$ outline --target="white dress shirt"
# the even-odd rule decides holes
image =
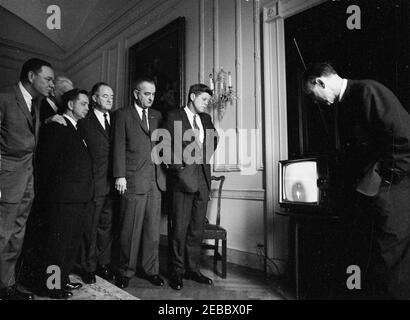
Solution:
[[[143,117],[143,111],[144,109],[139,106],[136,103],[134,104],[137,111],[142,121]],[[149,108],[145,108],[146,112],[147,126],[148,130],[150,129],[149,126],[149,119],[148,121],[149,113]]]
[[[32,101],[33,97],[31,95],[25,88],[20,81],[18,84],[18,86],[21,92],[29,110],[30,113],[31,111],[32,105]]]
[[[77,121],[68,115],[67,114],[63,114],[64,117],[70,121],[77,131]]]
[[[347,86],[347,81],[348,83],[347,79],[342,79],[342,87],[340,92],[338,101],[340,102],[346,90]]]
[[[196,123],[199,128],[199,140],[201,144],[204,142],[204,130],[199,114],[196,114]],[[195,128],[194,123],[194,118],[195,114],[190,110],[188,106],[187,105],[184,109],[184,110],[187,115],[187,116],[193,130]]]
[[[105,120],[104,113],[99,110],[98,110],[94,108],[94,113],[96,116],[99,122],[104,129],[106,129],[105,126]],[[106,117],[109,124],[110,125],[111,125],[110,116],[109,112],[106,112]]]

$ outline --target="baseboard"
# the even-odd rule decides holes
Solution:
[[[266,266],[266,271],[265,268],[264,257],[255,253],[246,252],[234,249],[227,248],[227,252],[228,262],[238,265],[261,271],[265,271],[270,274],[271,273],[275,274],[275,275],[284,273],[286,269],[286,261],[274,261],[274,263],[267,261]],[[167,248],[167,235],[161,234],[160,245]],[[211,252],[208,253],[211,254]]]

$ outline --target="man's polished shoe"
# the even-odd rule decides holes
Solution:
[[[43,290],[37,293],[38,295],[44,297],[42,296],[48,297],[52,299],[59,299],[57,300],[67,299],[73,296],[72,292],[59,289],[54,289],[52,290],[46,289]]]
[[[177,290],[181,290],[183,288],[183,284],[182,275],[174,275],[170,278],[170,282],[169,284],[172,289]]]
[[[129,278],[124,276],[120,276],[116,279],[115,284],[116,286],[123,289],[127,287],[128,287],[129,282]]]
[[[82,272],[81,277],[82,281],[86,284],[92,284],[96,283],[96,278],[94,273],[90,272]]]
[[[64,290],[68,291],[72,290],[76,290],[81,288],[83,284],[79,283],[70,282],[68,283],[64,286]]]
[[[11,287],[0,289],[0,299],[3,300],[34,300],[34,295],[31,293],[23,292],[19,290],[16,286],[11,286]]]
[[[199,283],[204,284],[212,285],[213,283],[213,281],[209,278],[205,276],[199,272],[186,272],[185,274],[185,278],[188,279],[192,280]]]
[[[111,280],[115,279],[115,275],[111,269],[109,265],[98,265],[97,267],[96,274],[100,277],[106,280]]]
[[[158,275],[150,275],[152,276],[147,276],[146,279],[152,284],[156,286],[163,286],[164,284],[164,282],[162,278]]]

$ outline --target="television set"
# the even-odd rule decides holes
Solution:
[[[279,161],[279,203],[281,208],[297,213],[300,212],[324,214],[322,213],[334,213],[334,208],[336,204],[336,197],[337,191],[332,179],[332,159],[327,156],[312,157],[289,160],[285,160]]]

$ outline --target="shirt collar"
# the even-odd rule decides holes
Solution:
[[[102,119],[104,119],[104,114],[108,115],[107,116],[107,119],[111,119],[110,118],[109,112],[105,112],[105,113],[101,111],[96,108],[94,108],[94,112],[96,116]]]
[[[134,103],[134,105],[140,116],[142,115],[143,110],[146,110],[147,112],[148,115],[148,109],[150,108],[145,108],[145,109],[141,107],[136,103]]]
[[[342,79],[342,83],[341,90],[340,92],[338,101],[340,102],[342,99],[347,87],[347,81],[348,83],[347,79]]]
[[[73,118],[66,114],[63,114],[63,116],[69,120],[75,128],[76,130],[77,128],[77,121]]]
[[[187,115],[190,120],[193,120],[194,116],[199,114],[194,114],[189,108],[187,105],[184,109]]]
[[[33,97],[31,95],[26,89],[20,81],[18,84],[19,87],[25,101],[29,108],[31,108],[32,102]]]

